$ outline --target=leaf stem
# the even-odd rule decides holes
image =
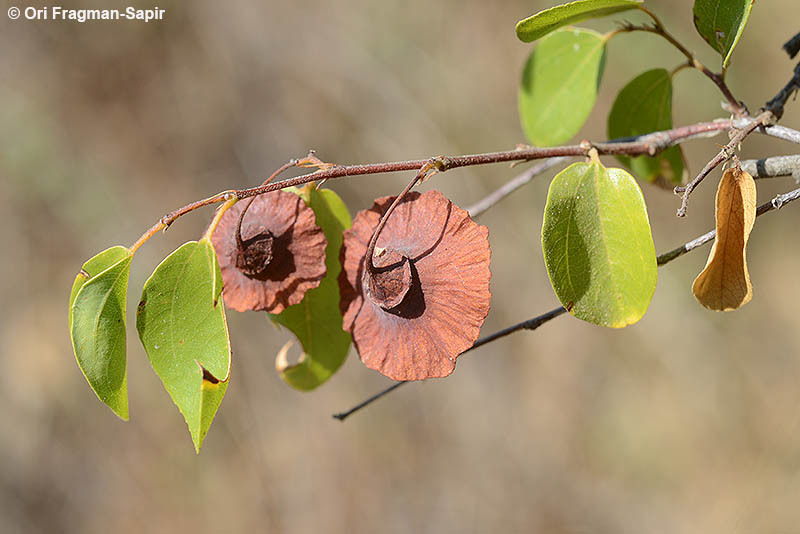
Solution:
[[[381,218],[373,233],[365,254],[366,262],[366,268],[370,273],[374,273],[373,257],[378,238],[386,223],[389,217],[394,210],[416,184],[424,180],[430,171],[437,172],[437,163],[436,158],[432,158],[418,170],[415,176],[398,196],[393,201]]]

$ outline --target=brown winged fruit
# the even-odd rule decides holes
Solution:
[[[327,242],[322,230],[316,223],[314,212],[298,195],[282,191],[275,191],[255,197],[248,208],[249,201],[240,201],[224,214],[212,237],[212,242],[217,254],[223,278],[223,293],[226,306],[238,311],[265,311],[275,314],[282,312],[286,307],[299,303],[307,291],[317,287],[326,274],[325,253]],[[246,210],[239,230],[240,215]]]
[[[747,243],[756,215],[756,187],[751,175],[741,170],[738,165],[725,171],[719,184],[715,201],[716,237],[705,267],[695,280],[692,287],[693,294],[704,307],[716,311],[729,311],[737,309],[752,299],[752,288],[747,265],[746,252]]]
[[[447,376],[454,370],[457,356],[475,343],[490,306],[490,253],[487,229],[473,222],[467,212],[456,206],[438,191],[410,192],[389,216],[376,244],[372,271],[366,268],[365,255],[374,230],[394,199],[390,197],[378,198],[371,209],[359,212],[350,229],[345,231],[341,253],[343,270],[339,277],[344,328],[350,331],[362,361],[368,366],[395,380],[415,380]]]

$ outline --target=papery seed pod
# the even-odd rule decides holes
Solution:
[[[756,186],[753,177],[737,165],[724,172],[717,189],[715,205],[716,236],[705,267],[695,280],[692,286],[693,293],[702,306],[713,311],[731,311],[737,309],[750,301],[753,294],[747,263],[747,243],[755,221],[757,210],[756,200],[757,196]]]
[[[224,214],[211,239],[219,260],[224,284],[223,294],[226,306],[238,311],[265,311],[276,314],[301,301],[307,291],[317,287],[326,274],[325,255],[327,241],[316,221],[314,213],[297,194],[275,191],[254,198],[252,204],[247,208],[249,201],[240,201]],[[247,209],[239,232],[239,221],[243,209]]]
[[[438,191],[410,192],[389,216],[376,244],[372,271],[366,268],[365,255],[374,230],[395,197],[378,198],[371,209],[359,212],[350,229],[345,231],[341,253],[343,270],[339,278],[344,328],[350,331],[362,361],[368,366],[395,380],[415,380],[447,376],[454,370],[457,356],[473,345],[490,308],[490,253],[487,229],[471,220],[467,212],[456,206]]]

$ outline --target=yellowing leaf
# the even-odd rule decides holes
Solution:
[[[653,296],[657,281],[657,261],[645,202],[636,180],[623,169],[605,167],[599,162],[575,163],[558,174],[552,181],[549,189],[542,227],[542,244],[545,263],[552,286],[562,305],[576,318],[602,326],[619,328],[635,323],[643,317]]]
[[[716,196],[716,238],[711,250],[707,264],[695,280],[692,287],[693,294],[704,307],[716,311],[729,311],[737,309],[752,299],[752,288],[746,261],[746,246],[756,215],[756,187],[751,175],[737,167],[726,170],[719,184]]]

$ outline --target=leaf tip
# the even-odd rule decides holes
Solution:
[[[526,18],[517,22],[515,26],[515,32],[518,39],[523,42],[528,43],[534,40],[529,38],[524,30],[524,25]]]

